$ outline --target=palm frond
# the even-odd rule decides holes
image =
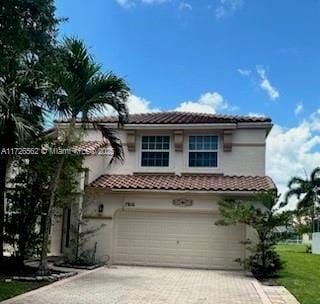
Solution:
[[[305,180],[299,177],[294,177],[289,181],[288,185],[288,189],[289,187],[290,189],[294,187],[304,187],[305,185],[308,181],[309,180]]]
[[[64,116],[68,115],[74,117],[79,117],[80,113],[83,119],[87,119],[89,115],[95,115],[105,111],[107,105],[111,106],[117,113],[119,117],[119,122],[122,123],[126,119],[128,114],[126,105],[126,101],[129,94],[129,89],[125,81],[111,73],[106,74],[100,73],[101,66],[95,63],[83,41],[73,37],[64,39],[63,44],[58,52],[60,61],[57,65],[62,67],[59,69],[54,69],[53,78],[57,80],[57,88],[55,94],[49,98],[53,100],[51,108]]]
[[[109,162],[109,166],[110,165],[116,161],[120,161],[123,162],[124,160],[124,152],[123,147],[121,141],[118,137],[116,131],[110,129],[98,124],[96,126],[101,132],[103,136],[109,143],[113,151],[113,154]]]
[[[125,81],[112,73],[104,74],[101,71],[101,66],[95,63],[83,41],[73,37],[64,39],[63,43],[58,54],[61,62],[61,69],[55,70],[54,78],[57,79],[56,90],[52,97],[53,103],[52,107],[58,115],[70,119],[80,118],[84,127],[89,117],[105,111],[106,107],[109,106],[116,111],[119,118],[119,123],[121,124],[127,121],[128,113],[126,104],[129,93],[129,88]],[[95,124],[95,127],[99,129],[104,137],[108,140],[113,151],[113,155],[109,163],[119,160],[123,162],[124,154],[121,142],[114,131]]]
[[[296,196],[298,200],[297,207],[299,209],[312,208],[316,203],[317,199],[317,183],[320,182],[320,167],[314,169],[310,177],[310,178],[303,179],[299,177],[293,177],[290,181],[288,185],[289,189],[285,196],[284,206],[286,205],[291,197]]]
[[[285,195],[284,200],[285,201],[281,204],[282,206],[282,207],[288,204],[290,198],[294,196],[296,196],[299,200],[300,198],[303,193],[301,190],[302,189],[290,189],[290,191],[289,189]]]
[[[14,124],[15,136],[15,137],[19,139],[20,142],[24,142],[27,138],[31,136],[35,133],[35,129],[30,123],[30,122],[21,116],[19,115],[11,115],[11,118]]]
[[[314,186],[319,187],[320,187],[320,167],[317,167],[312,171],[311,176],[311,181],[313,182]]]
[[[98,75],[91,80],[86,89],[86,101],[83,107],[83,116],[89,115],[88,114],[93,111],[98,112],[104,112],[107,106],[111,106],[116,112],[119,118],[119,123],[122,124],[126,122],[128,118],[128,113],[127,104],[126,104],[130,91],[127,84],[124,79],[118,77],[111,73],[107,74],[102,74]]]
[[[314,193],[312,192],[307,192],[304,197],[298,202],[297,207],[299,209],[307,209],[313,207],[315,202]]]
[[[2,110],[1,112],[3,112],[3,109],[8,109],[9,107],[8,102],[9,100],[7,95],[3,89],[4,88],[0,87],[0,106]]]
[[[73,79],[80,87],[85,88],[87,84],[94,75],[100,70],[101,66],[95,63],[92,57],[89,53],[85,43],[81,40],[74,37],[64,39],[64,43],[62,47],[64,50],[64,58],[66,66],[66,70],[72,75]]]

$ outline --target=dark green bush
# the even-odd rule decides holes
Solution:
[[[267,193],[261,193],[257,195],[255,200],[249,201],[229,199],[219,203],[222,219],[215,223],[218,225],[232,225],[238,223],[247,225],[253,228],[257,234],[257,240],[247,240],[242,242],[251,255],[244,259],[236,259],[240,264],[245,266],[246,269],[251,271],[257,278],[269,278],[276,275],[277,273],[283,266],[279,256],[275,250],[275,237],[272,230],[281,223],[281,219],[277,214],[277,205],[279,197],[276,192],[269,192]]]
[[[306,247],[306,253],[312,253],[312,245],[310,244],[309,243]]]

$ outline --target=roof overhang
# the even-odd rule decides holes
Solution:
[[[269,122],[261,122],[239,123],[203,123],[181,124],[127,124],[120,126],[116,123],[106,123],[100,122],[102,123],[96,123],[102,126],[113,129],[134,130],[152,130],[157,129],[168,130],[177,129],[194,130],[195,128],[200,129],[230,129],[230,130],[239,128],[240,129],[265,129],[269,132],[272,128],[273,124]],[[68,124],[67,122],[57,122],[56,126],[60,128],[66,128]],[[90,128],[94,128],[94,125],[91,123],[86,123],[85,126],[90,129]],[[80,127],[84,125],[80,123],[76,123],[76,127]]]
[[[232,196],[237,196],[250,197],[257,195],[257,194],[263,192],[261,191],[212,191],[208,190],[204,191],[194,190],[168,190],[146,189],[115,189],[99,188],[88,186],[85,188],[88,189],[91,193],[91,191],[95,192],[95,191],[107,193],[115,193],[119,194],[124,193],[122,194],[135,193],[153,193],[153,194],[157,193],[164,194],[168,193],[173,194],[199,194],[216,196],[216,195],[229,197]]]

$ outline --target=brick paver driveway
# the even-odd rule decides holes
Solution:
[[[245,276],[240,272],[199,270],[166,268],[118,266],[115,268],[104,268],[64,282],[62,281],[57,285],[53,285],[41,290],[34,291],[33,294],[25,296],[12,302],[18,304],[101,304],[198,304],[248,304],[252,303],[256,304],[263,303],[254,285],[255,280]]]

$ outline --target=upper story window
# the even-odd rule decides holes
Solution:
[[[141,166],[146,167],[169,167],[169,158],[170,140],[170,136],[142,136],[141,145]]]
[[[189,167],[217,167],[218,163],[218,136],[204,135],[206,136],[189,136]]]

